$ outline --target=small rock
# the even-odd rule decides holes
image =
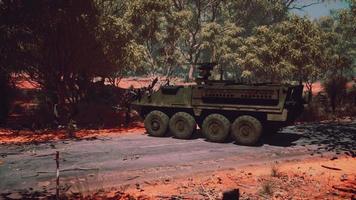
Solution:
[[[335,160],[339,158],[335,156],[330,159],[331,160]]]
[[[223,195],[222,199],[225,200],[235,199],[239,199],[240,195],[239,189],[235,189],[233,190],[224,192]]]
[[[12,193],[6,196],[7,198],[16,200],[17,199],[23,199],[22,195],[21,195],[18,193]]]
[[[249,171],[248,175],[252,175],[251,171],[250,173]]]
[[[342,174],[340,177],[341,182],[342,181],[344,181],[348,180],[348,178],[347,174]]]

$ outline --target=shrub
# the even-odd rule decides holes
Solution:
[[[274,192],[274,185],[272,181],[271,180],[267,180],[263,182],[260,190],[260,194],[262,195],[266,195],[271,196]]]

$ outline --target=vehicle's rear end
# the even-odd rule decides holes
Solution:
[[[285,105],[285,109],[289,110],[288,111],[288,113],[287,122],[290,123],[294,122],[296,119],[296,118],[300,116],[304,109],[305,100],[303,98],[303,85],[299,85],[295,86],[289,86],[286,99]]]

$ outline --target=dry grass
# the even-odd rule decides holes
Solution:
[[[271,176],[274,177],[280,177],[281,175],[281,173],[278,166],[277,165],[273,165],[271,168]]]
[[[265,195],[269,196],[273,195],[274,191],[274,185],[272,181],[273,180],[266,180],[262,183],[261,188],[259,193],[264,196]]]

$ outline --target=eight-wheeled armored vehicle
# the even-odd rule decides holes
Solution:
[[[260,139],[262,134],[270,132],[287,125],[294,121],[302,113],[304,101],[302,97],[303,85],[271,84],[273,83],[259,84],[244,84],[231,81],[223,81],[209,80],[210,72],[215,64],[211,63],[204,63],[199,68],[201,71],[196,85],[184,86],[161,86],[157,91],[147,92],[137,96],[137,99],[133,102],[133,106],[137,109],[144,120],[144,124],[148,134],[157,137],[164,136],[169,130],[175,138],[185,139],[189,139],[195,131],[198,125],[206,139],[213,142],[224,142],[231,134],[238,144],[247,145],[255,145]]]

